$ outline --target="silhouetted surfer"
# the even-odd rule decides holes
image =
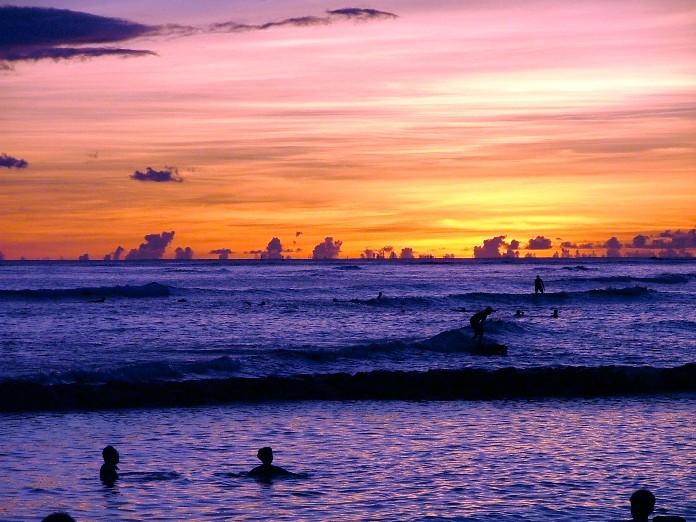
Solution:
[[[380,301],[380,300],[384,299],[384,297],[383,292],[380,291],[377,296],[376,300]]]
[[[284,468],[272,465],[273,457],[272,447],[263,447],[258,450],[257,457],[263,463],[256,467],[249,472],[249,476],[265,481],[270,481],[274,478],[282,476],[293,476],[294,474],[284,469]]]
[[[551,316],[553,318],[559,318],[559,311],[556,307],[556,309],[553,309],[553,312]]]
[[[118,451],[113,446],[109,445],[103,449],[102,454],[104,462],[100,469],[100,478],[102,482],[108,485],[113,485],[118,477],[118,465],[120,458]]]
[[[535,295],[539,293],[544,294],[545,290],[545,286],[543,280],[539,277],[541,276],[537,275],[534,283],[535,293]]]
[[[519,318],[524,317],[524,312],[522,310],[518,309],[517,308],[515,315],[514,313],[514,317]]]
[[[478,337],[479,343],[482,343],[483,333],[483,324],[487,317],[495,311],[492,307],[488,306],[485,309],[473,315],[470,319],[470,323],[471,327],[474,332],[474,339],[475,341]]]

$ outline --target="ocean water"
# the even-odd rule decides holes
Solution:
[[[694,439],[696,395],[665,398],[459,402],[281,402],[184,409],[0,415],[0,520],[39,520],[42,515],[61,509],[81,520],[340,520],[601,521],[630,519],[628,497],[638,487],[649,487],[657,497],[657,513],[696,517],[696,443]],[[274,447],[275,463],[305,476],[260,484],[242,475],[257,464],[256,449],[266,444]],[[102,485],[98,477],[102,447],[109,442],[121,451],[120,477],[113,488]]]
[[[309,263],[171,262],[149,263],[0,263],[0,324],[4,325],[0,343],[0,379],[18,378],[39,382],[102,382],[106,380],[196,379],[230,376],[250,376],[438,368],[579,365],[591,366],[616,364],[664,367],[696,362],[696,262],[660,261],[546,261],[513,263]],[[469,315],[491,304],[496,310],[487,324],[487,338],[508,345],[508,357],[479,357],[463,352],[457,343],[426,347],[418,343],[446,331],[464,327],[468,336]],[[546,295],[532,295],[534,275],[539,274],[546,281]],[[553,307],[561,311],[558,320],[550,317]],[[526,313],[522,319],[512,317],[518,308]],[[386,299],[374,299],[381,290]]]
[[[696,393],[567,400],[454,401],[264,402],[157,409],[0,413],[0,520],[36,520],[55,509],[66,509],[79,520],[611,520],[628,518],[628,496],[637,487],[648,487],[658,496],[658,512],[696,517]],[[542,368],[548,377],[560,366],[672,368],[696,362],[696,262],[655,260],[528,260],[517,262],[390,263],[368,262],[304,262],[0,263],[0,406],[18,404],[28,385],[58,385],[79,397],[84,384],[92,394],[108,393],[110,381],[165,395],[177,385],[229,377],[255,377],[367,372],[445,369]],[[273,445],[277,464],[304,474],[301,478],[260,485],[242,474],[255,465],[256,448]],[[486,324],[486,338],[508,346],[508,356],[471,355],[469,315],[489,305],[497,310]],[[121,451],[121,476],[115,488],[104,487],[98,480],[101,447],[113,443]],[[546,281],[546,295],[533,295],[533,280],[538,273]],[[70,407],[90,408],[78,400]]]

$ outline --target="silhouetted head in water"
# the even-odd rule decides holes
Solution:
[[[43,518],[41,522],[76,522],[74,518],[67,513],[63,512],[55,512]]]
[[[379,291],[381,292],[378,293],[377,300],[379,300],[383,299],[384,295],[383,297],[383,292]]]
[[[264,447],[259,449],[257,453],[257,457],[263,464],[268,466],[272,464],[273,458],[272,447]]]
[[[646,489],[641,489],[634,492],[630,497],[631,509],[631,514],[634,521],[641,522],[648,521],[648,517],[654,510],[656,499],[652,492]]]
[[[551,317],[553,318],[557,318],[559,317],[559,313],[558,309],[554,309]]]
[[[257,457],[262,463],[261,465],[251,470],[248,474],[251,476],[262,481],[271,481],[273,478],[281,476],[292,476],[292,473],[280,467],[272,465],[273,459],[272,447],[263,447],[258,450]]]
[[[104,463],[101,467],[100,472],[100,479],[105,483],[110,485],[114,483],[118,477],[118,465],[120,458],[118,451],[113,446],[109,445],[104,448],[102,452]]]
[[[518,309],[517,311],[516,309],[515,317],[522,317],[524,316],[524,312],[522,310]]]

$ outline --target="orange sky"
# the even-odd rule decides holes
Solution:
[[[152,57],[19,61],[0,73],[0,152],[29,161],[28,169],[0,169],[0,249],[7,258],[74,258],[85,252],[98,259],[118,246],[137,247],[145,234],[176,230],[173,246],[191,246],[199,258],[223,246],[246,258],[277,235],[287,248],[302,248],[292,257],[306,257],[326,235],[343,241],[342,257],[359,255],[364,248],[411,247],[420,254],[469,256],[484,239],[503,234],[524,243],[540,234],[552,239],[555,248],[534,253],[553,255],[561,241],[603,242],[612,235],[628,242],[635,234],[696,226],[696,4],[687,1],[483,2],[428,1],[379,1],[369,7],[398,14],[398,18],[229,33],[170,37],[152,36],[127,42],[128,47],[155,51]],[[295,16],[318,15],[347,4],[321,1],[227,2],[209,0],[192,3],[87,1],[18,2],[14,4],[60,7],[149,24],[206,24],[229,20],[257,24]],[[148,167],[177,166],[183,183],[141,182],[129,176]]]

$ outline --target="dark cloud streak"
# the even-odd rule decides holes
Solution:
[[[161,170],[155,170],[148,166],[144,172],[136,170],[130,177],[132,179],[143,182],[156,182],[160,183],[167,182],[175,182],[179,183],[183,182],[183,178],[179,175],[176,167],[165,167]]]
[[[27,168],[29,164],[26,160],[7,155],[4,153],[0,155],[0,167],[22,169]]]
[[[0,70],[10,70],[12,62],[50,59],[57,60],[84,59],[105,56],[133,57],[155,55],[154,51],[111,46],[97,47],[86,47],[98,44],[105,45],[128,41],[144,37],[183,37],[208,33],[236,33],[266,30],[285,27],[303,27],[324,26],[343,21],[367,22],[373,20],[395,19],[398,15],[374,9],[350,7],[326,11],[325,16],[301,16],[257,24],[246,24],[230,21],[201,26],[171,24],[147,25],[118,18],[99,16],[88,13],[62,9],[37,7],[0,6]]]

